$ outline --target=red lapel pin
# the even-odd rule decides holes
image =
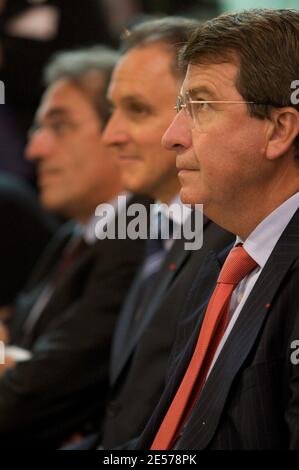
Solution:
[[[176,264],[172,263],[169,265],[169,270],[174,271],[175,271],[177,267]]]

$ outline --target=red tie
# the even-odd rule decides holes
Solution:
[[[194,403],[203,386],[212,361],[217,348],[227,326],[229,315],[229,309],[232,292],[242,279],[246,277],[257,265],[257,264],[247,253],[242,246],[237,246],[231,250],[223,266],[217,281],[216,287],[210,299],[194,352],[188,367],[181,383],[160,427],[152,445],[150,450],[164,450],[171,449]],[[196,387],[196,395],[191,396]]]
[[[61,260],[58,264],[54,277],[56,283],[60,281],[64,276],[67,271],[77,259],[81,256],[88,245],[87,244],[81,235],[74,235],[69,241],[63,251]]]

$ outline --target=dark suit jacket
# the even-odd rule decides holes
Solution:
[[[113,343],[110,373],[111,391],[104,426],[102,442],[106,450],[120,446],[140,434],[144,427],[160,397],[164,387],[166,370],[170,351],[174,341],[177,322],[191,284],[207,253],[212,249],[220,251],[233,239],[232,235],[226,232],[207,219],[204,219],[203,246],[199,251],[184,251],[185,240],[177,240],[173,245],[164,262],[151,291],[143,301],[141,309],[142,313],[141,317],[136,322],[132,318],[134,311],[130,307],[130,295],[128,298],[119,319]]]
[[[28,361],[18,363],[16,367],[8,371],[0,379],[0,445],[54,447],[85,423],[102,415],[108,384],[108,366],[111,337],[118,312],[138,266],[143,258],[144,250],[144,240],[98,240],[93,246],[89,246],[64,275],[36,324],[29,335],[24,335],[24,323],[42,288],[47,282],[56,263],[72,231],[68,225],[63,227],[47,251],[40,265],[33,275],[26,291],[17,299],[13,321],[11,325],[11,343],[30,349],[34,356]],[[142,201],[139,197],[131,202]]]
[[[1,276],[0,293],[0,306],[8,305],[13,301],[18,293],[25,285],[34,266],[52,237],[56,228],[57,224],[41,207],[32,189],[23,181],[4,172],[0,174],[0,208],[1,220],[0,243]]]
[[[299,209],[279,240],[244,306],[236,323],[218,359],[207,380],[206,384],[178,443],[177,449],[299,449],[299,366],[291,360],[293,342],[299,338]],[[179,336],[173,351],[167,386],[153,415],[136,445],[137,449],[149,449],[183,376],[194,350],[207,302],[203,304],[201,310],[193,307],[203,300],[199,291],[203,282],[213,287],[220,270],[220,264],[214,254],[205,264],[198,280],[198,287],[192,302],[188,307],[178,328]]]

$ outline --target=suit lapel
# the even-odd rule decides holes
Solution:
[[[186,240],[184,238],[175,241],[171,249],[167,255],[159,272],[153,287],[146,297],[141,301],[140,310],[142,313],[142,317],[133,332],[130,331],[133,323],[132,321],[135,311],[134,304],[134,300],[138,291],[138,275],[130,292],[118,324],[113,343],[111,364],[110,371],[110,378],[112,386],[116,382],[137,344],[156,312],[161,300],[171,284],[178,275],[190,256],[190,251],[184,249],[184,245]],[[203,215],[203,230],[212,222]]]
[[[32,290],[36,285],[45,281],[45,276],[48,280],[48,277],[51,273],[52,269],[56,266],[57,261],[61,256],[61,254],[74,233],[74,223],[70,222],[65,224],[59,231],[57,236],[55,236],[48,246],[44,254],[42,254],[41,258],[38,262],[36,267],[30,277],[28,284],[25,288],[25,292],[28,290]]]
[[[30,278],[28,283],[23,292],[22,291],[16,300],[16,307],[18,311],[18,315],[14,318],[12,331],[16,332],[17,336],[12,338],[15,341],[22,342],[23,330],[22,326],[26,320],[28,313],[33,307],[37,299],[42,293],[49,281],[52,272],[56,265],[56,261],[61,255],[61,253],[71,237],[73,232],[73,224],[70,223],[63,227],[57,236],[49,245],[46,251],[42,256]]]
[[[188,448],[205,449],[215,434],[229,392],[233,381],[250,353],[265,322],[271,314],[271,304],[291,266],[298,257],[299,251],[299,212],[298,210],[275,247],[241,312],[206,383],[199,400],[196,404],[191,418],[179,443],[178,448]]]
[[[36,338],[40,335],[44,328],[44,325],[48,325],[49,320],[51,320],[55,317],[57,313],[61,312],[61,308],[57,308],[57,304],[61,303],[65,303],[66,293],[71,292],[74,281],[84,269],[84,268],[94,256],[96,251],[98,250],[102,243],[102,241],[97,241],[93,246],[87,246],[83,254],[76,260],[72,264],[63,275],[63,277],[59,283],[55,287],[53,292],[46,305],[41,312],[33,326],[33,328],[28,331],[26,335],[26,343],[31,345]],[[45,288],[47,283],[43,283],[43,288]]]
[[[138,276],[135,280],[135,282],[131,289],[123,311],[114,341],[113,352],[111,362],[111,385],[115,383],[126,364],[140,338],[153,317],[162,298],[169,286],[180,271],[186,259],[190,256],[190,252],[183,250],[183,240],[177,240],[174,244],[171,250],[167,255],[162,267],[152,288],[147,298],[143,299],[140,308],[142,316],[132,334],[131,330],[133,323],[133,318],[135,311],[135,301],[139,287]],[[154,292],[154,295],[150,295]]]
[[[75,260],[64,274],[61,282],[57,285],[42,314],[36,325],[33,329],[32,335],[36,335],[41,327],[48,322],[49,318],[53,317],[57,309],[56,307],[58,299],[64,299],[66,293],[70,292],[73,288],[75,279],[77,279],[87,266],[95,259],[101,259],[101,253],[106,249],[106,239],[101,240],[96,240],[92,245],[87,245],[83,253]],[[123,212],[127,212],[128,207],[133,204],[143,204],[147,209],[148,207],[152,201],[148,198],[141,196],[137,196],[133,195],[128,198],[125,206],[122,210]],[[58,260],[61,255],[66,244],[70,237],[65,241],[64,246],[60,245],[60,252],[57,250],[54,259]],[[120,214],[116,213],[115,224],[117,226]],[[70,234],[74,233],[73,232],[74,223],[71,224],[72,230]],[[147,210],[146,215],[147,219],[149,217],[148,210]],[[127,216],[129,222],[133,217]],[[33,340],[31,336],[29,340]]]
[[[197,274],[187,295],[185,312],[192,312],[182,317],[178,326],[180,333],[177,337],[171,354],[170,367],[167,372],[166,380],[167,384],[159,403],[138,443],[138,448],[147,449],[152,443],[153,437],[157,432],[161,423],[161,417],[164,417],[180,384],[193,353],[198,337],[199,332],[208,301],[202,302],[202,297],[203,293],[199,294],[198,285],[205,285],[208,291],[212,291],[214,287],[221,268],[216,253],[210,251],[202,263],[202,267]],[[190,339],[186,343],[186,338]]]
[[[140,285],[140,274],[142,267],[142,265],[137,274],[129,291],[128,295],[122,308],[116,330],[114,334],[112,348],[110,364],[110,379],[111,385],[115,381],[123,365],[123,351],[126,350],[127,344],[127,340],[135,311],[136,299],[139,291]]]

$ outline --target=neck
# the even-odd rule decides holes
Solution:
[[[88,207],[82,208],[82,211],[78,212],[77,214],[72,216],[72,217],[82,225],[87,225],[91,219],[95,214],[95,210],[98,205],[102,204],[106,204],[108,203],[117,197],[120,193],[124,191],[123,187],[119,185],[108,192],[103,197],[103,195],[99,198],[95,200],[93,204],[92,204]]]
[[[153,199],[161,201],[162,203],[169,204],[176,196],[179,192],[180,188],[180,186],[178,181],[177,178],[171,182],[167,185],[165,184],[160,187],[150,195]]]
[[[74,218],[79,224],[84,226],[88,225],[89,222],[94,215],[94,213],[89,213],[87,216],[87,214],[79,216]]]
[[[271,192],[267,194],[261,194],[258,200],[250,203],[250,197],[248,197],[249,201],[249,207],[244,206],[239,209],[229,213],[223,210],[221,216],[216,218],[213,214],[209,214],[209,210],[205,211],[207,216],[209,217],[222,227],[234,234],[238,235],[244,242],[248,237],[261,222],[277,208],[287,200],[299,191],[299,183],[297,186],[282,195],[275,194],[275,192]]]

